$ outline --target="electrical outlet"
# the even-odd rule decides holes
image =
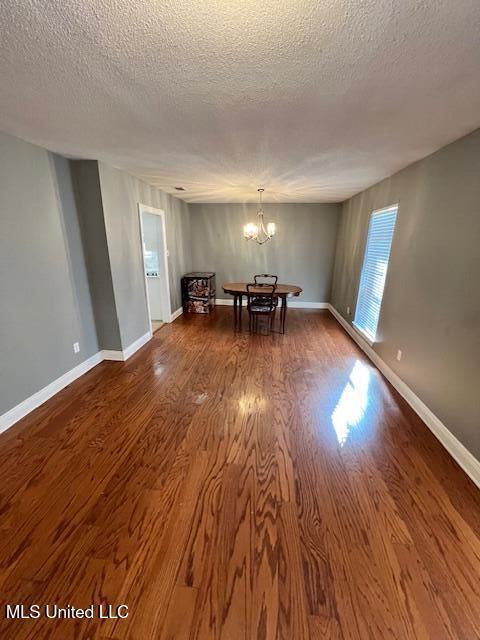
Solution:
[[[346,312],[347,310],[347,315],[350,315],[350,306],[347,306]]]
[[[397,351],[397,355],[396,357],[397,361],[400,361],[402,357],[402,351],[400,349]]]
[[[74,342],[76,343],[73,343],[73,349],[74,353],[79,353],[80,351],[80,346],[78,342]]]

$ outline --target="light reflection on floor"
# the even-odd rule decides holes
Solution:
[[[357,360],[350,374],[350,377],[334,410],[331,417],[339,445],[343,446],[347,440],[352,429],[358,426],[364,415],[368,404],[368,391],[370,379],[370,372],[368,366]]]
[[[253,393],[247,394],[247,393],[238,398],[238,406],[240,415],[245,415],[250,414],[255,412],[260,413],[264,411],[266,406],[266,400],[263,396],[254,394]]]
[[[164,365],[155,363],[153,371],[155,376],[161,376],[165,372],[166,368]]]

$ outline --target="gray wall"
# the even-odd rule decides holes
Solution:
[[[386,363],[401,377],[448,428],[476,457],[480,457],[480,129],[403,170],[344,203],[340,223],[335,264],[332,304],[350,323],[353,319],[370,211],[398,202],[399,208],[375,349]],[[403,351],[402,361],[396,361],[397,348]],[[350,318],[346,313],[346,306],[351,306]]]
[[[180,276],[191,268],[189,213],[186,204],[123,172],[95,161],[70,161],[16,138],[0,133],[0,298],[2,302],[0,317],[0,416],[101,349],[124,349],[149,330],[144,291],[138,212],[138,202],[163,209],[166,213],[167,238],[170,257],[171,306],[174,311],[181,305]],[[73,354],[73,342],[80,342],[80,354]]]
[[[101,349],[112,350],[122,350],[122,344],[115,300],[110,261],[102,202],[98,166],[97,161],[72,161],[70,165],[75,187],[75,195],[77,208],[79,215],[91,294],[98,340]]]
[[[4,134],[0,133],[0,298],[1,302],[0,327],[0,415],[19,403],[98,351],[98,347],[77,216],[67,161],[51,154],[45,150]],[[81,352],[74,355],[72,344],[80,341]]]
[[[171,308],[173,312],[181,306],[180,277],[191,269],[190,254],[190,228],[188,207],[186,203],[163,192],[122,171],[99,162],[99,174],[109,253],[117,311],[123,348],[126,348],[150,329],[145,293],[138,210],[138,203],[159,208],[165,211],[167,237],[171,300]]]
[[[257,205],[221,204],[190,204],[192,239],[192,266],[194,270],[211,270],[217,273],[217,297],[228,297],[221,289],[222,282],[249,281],[255,273],[265,272],[278,274],[280,282],[300,285],[304,289],[300,301],[311,302],[329,302],[334,258],[336,236],[340,205],[334,204],[264,204],[265,220],[277,222],[277,233],[274,239],[262,246],[243,238],[243,227],[247,222],[256,220]]]

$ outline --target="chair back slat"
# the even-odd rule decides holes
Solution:
[[[258,274],[254,276],[254,281],[257,286],[275,285],[276,285],[278,281],[278,277],[277,275],[269,274]]]

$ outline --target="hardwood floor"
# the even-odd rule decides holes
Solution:
[[[0,437],[0,636],[1,640],[99,638],[107,639],[318,640],[480,639],[480,494],[419,419],[373,367],[327,311],[290,310],[286,335],[264,336],[232,333],[231,308],[218,308],[212,317],[183,316],[157,333],[151,341],[126,363],[104,362]],[[127,619],[5,620],[4,603],[86,607],[92,604],[129,605]]]
[[[159,320],[152,320],[151,323],[152,329],[152,333],[154,333],[164,325],[163,321]]]

